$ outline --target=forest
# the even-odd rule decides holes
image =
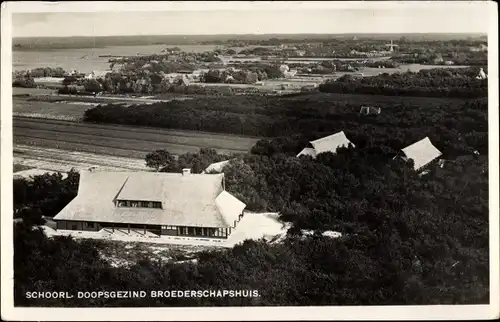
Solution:
[[[79,175],[77,171],[71,170],[65,178],[59,173],[52,174],[48,173],[41,175],[35,176],[31,179],[23,178],[14,178],[13,183],[13,196],[14,218],[20,218],[28,225],[39,225],[45,222],[43,217],[53,217],[61,210],[77,195],[79,179]]]
[[[475,52],[468,51],[464,51],[457,53],[457,51],[442,51],[442,54],[437,55],[434,53],[419,53],[412,55],[396,55],[391,58],[391,60],[404,64],[415,64],[434,65],[443,59],[450,62],[454,65],[469,66],[483,66],[487,65],[488,60],[488,56],[487,52],[483,51]],[[444,62],[439,63],[443,64]]]
[[[419,177],[410,164],[397,159],[387,163],[374,162],[354,149],[341,149],[337,154],[325,153],[316,159],[298,158],[279,153],[268,156],[251,154],[238,157],[223,169],[228,190],[249,204],[249,208],[264,207],[281,211],[281,219],[294,224],[283,242],[248,241],[233,248],[199,253],[197,263],[172,264],[142,259],[131,267],[112,267],[100,257],[100,249],[106,246],[105,242],[88,240],[76,241],[69,237],[47,238],[42,231],[25,222],[16,224],[14,233],[15,303],[22,306],[199,306],[258,305],[366,305],[473,304],[489,303],[488,230],[488,169],[486,156],[475,157],[467,156],[448,161],[443,168],[433,166],[428,174]],[[35,300],[24,297],[26,291],[62,290],[71,292],[119,289],[136,290],[179,289],[201,290],[206,289],[256,289],[261,296],[251,298],[89,299]],[[197,156],[185,157],[172,167],[189,165],[193,159],[207,163],[220,157],[214,151],[204,150]],[[43,194],[28,197],[32,205],[40,204],[42,199],[58,198],[61,194],[49,194],[57,188],[49,183]],[[342,238],[321,237],[319,233],[328,229],[342,232]],[[300,229],[313,229],[318,234],[311,236],[300,236]],[[157,169],[161,162],[148,164]],[[48,181],[40,181],[44,187]]]
[[[87,122],[142,125],[249,135],[264,137],[247,154],[226,156],[212,149],[176,156],[165,150],[152,151],[144,159],[152,171],[176,171],[188,167],[198,174],[212,162],[231,160],[224,168],[226,189],[247,204],[249,211],[274,211],[280,213],[280,220],[292,224],[287,236],[282,242],[247,241],[233,248],[201,252],[196,263],[163,263],[144,258],[131,267],[113,267],[99,255],[106,245],[104,241],[78,241],[68,237],[47,238],[41,230],[33,226],[54,215],[77,194],[78,174],[71,172],[66,179],[58,175],[46,175],[29,180],[20,179],[14,182],[15,217],[24,219],[14,229],[15,304],[22,306],[120,306],[361,305],[484,304],[489,302],[488,152],[488,97],[465,99],[322,93],[283,97],[257,97],[241,96],[197,99],[131,107],[108,105],[89,109],[84,116]],[[85,299],[41,300],[26,299],[23,292],[53,290],[74,292],[78,290],[152,290],[177,288],[194,290],[213,289],[255,289],[261,296],[252,298]],[[413,170],[412,163],[394,157],[399,150],[427,136],[443,154],[444,166],[431,164],[426,175]],[[342,130],[356,146],[318,155],[316,159],[294,156],[310,141]],[[380,115],[360,115],[360,106],[382,107]],[[327,230],[341,232],[341,238],[323,237],[321,233]],[[314,230],[314,236],[302,236],[302,229]]]
[[[143,106],[128,107],[116,105],[97,106],[85,112],[85,121],[96,123],[109,123],[148,126],[255,136],[268,138],[258,144],[255,149],[281,149],[285,152],[298,153],[310,140],[343,131],[356,146],[385,151],[383,154],[389,155],[427,136],[449,157],[471,153],[475,150],[482,154],[487,154],[488,107],[487,98],[468,100],[410,97],[395,97],[313,93],[286,97],[238,96],[231,97],[197,98],[187,101],[174,101]],[[375,116],[364,116],[359,113],[360,107],[365,105],[374,105],[382,108],[382,114]]]
[[[431,97],[470,98],[487,97],[488,93],[488,83],[486,79],[476,79],[479,69],[475,68],[451,69],[439,69],[421,70],[418,72],[410,72],[391,74],[384,73],[378,76],[362,78],[355,78],[349,75],[345,75],[333,81],[328,81],[319,86],[320,92],[337,93],[350,93],[395,96]]]

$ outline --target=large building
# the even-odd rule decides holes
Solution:
[[[246,205],[224,189],[224,174],[191,174],[190,169],[184,169],[182,173],[126,172],[82,171],[77,196],[58,214],[54,218],[58,230],[98,231],[105,229],[112,232],[117,229],[128,231],[148,232],[158,235],[212,238],[227,238],[243,216]]]
[[[312,141],[310,141],[309,145],[302,150],[297,156],[298,157],[308,155],[314,158],[321,153],[329,152],[336,153],[337,149],[343,147],[347,148],[351,144],[354,148],[354,144],[348,140],[344,132],[342,131],[335,134]]]
[[[414,162],[414,169],[419,170],[423,168],[431,162],[441,156],[442,154],[432,143],[428,137],[425,138],[415,143],[410,145],[402,150],[403,155],[399,154],[404,160],[408,160],[412,159]]]

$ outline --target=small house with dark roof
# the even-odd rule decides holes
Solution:
[[[377,115],[381,113],[381,109],[380,107],[366,106],[362,106],[360,110],[360,114],[365,115]]]
[[[59,230],[99,231],[104,228],[112,231],[116,229],[146,231],[159,235],[212,238],[227,238],[243,216],[246,205],[224,189],[224,174],[192,174],[189,169],[184,169],[182,173],[81,171],[77,196],[53,218]]]

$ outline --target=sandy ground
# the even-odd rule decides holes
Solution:
[[[61,231],[57,232],[51,227],[55,227],[55,223],[51,219],[47,219],[46,225],[42,227],[47,236],[71,236],[77,239],[98,239],[103,243],[99,245],[99,256],[114,267],[128,267],[135,264],[142,259],[153,261],[176,263],[197,262],[198,252],[221,249],[220,247],[216,247],[204,245],[188,245],[164,244],[152,243],[148,241],[144,241],[148,236],[144,236],[138,232],[132,233],[124,239],[124,234],[117,233],[116,239],[96,237],[100,234],[105,235],[103,232],[90,234],[86,233],[78,233],[67,231]],[[96,235],[93,237],[88,237],[92,235]],[[153,238],[158,238],[149,236]]]
[[[277,213],[259,213],[245,212],[245,214],[232,233],[227,240],[226,245],[228,247],[232,247],[248,239],[257,240],[263,238],[267,240],[270,240],[277,236],[280,236],[286,233],[289,228],[289,226],[279,221]]]
[[[280,236],[286,233],[288,227],[277,220],[277,214],[273,213],[253,213],[247,212],[238,224],[236,228],[227,240],[222,239],[218,240],[202,238],[159,236],[146,231],[146,235],[142,230],[133,230],[129,233],[126,229],[112,231],[108,229],[104,229],[98,232],[89,232],[65,230],[60,230],[56,231],[48,226],[42,226],[48,237],[60,235],[71,236],[75,238],[81,238],[107,240],[127,242],[139,242],[155,244],[166,244],[192,246],[223,247],[232,247],[248,239],[252,239],[256,240],[264,238],[269,240],[276,236]]]
[[[91,167],[97,167],[104,170],[128,170],[145,171],[147,168],[143,159],[126,158],[124,157],[103,156],[98,154],[82,152],[74,152],[57,149],[37,147],[15,144],[13,150],[14,163],[35,168],[28,170],[15,173],[21,175],[35,173],[37,169],[40,171],[58,171],[67,172],[73,168],[80,169],[87,169]]]
[[[28,169],[30,170],[25,170],[14,173],[13,176],[15,179],[18,178],[29,178],[35,176],[42,175],[47,173],[52,174],[59,172],[57,171],[53,171],[46,169]],[[62,173],[62,177],[65,178],[67,177],[67,173]]]
[[[199,238],[159,236],[143,230],[133,230],[121,229],[113,231],[106,229],[96,232],[88,232],[64,230],[55,230],[55,223],[51,218],[46,218],[47,222],[42,228],[48,237],[59,236],[70,236],[76,239],[96,239],[104,243],[99,246],[99,256],[113,267],[129,267],[144,259],[157,262],[178,264],[185,263],[196,263],[200,252],[223,250],[234,246],[248,239],[258,240],[263,239],[273,243],[280,242],[286,235],[289,226],[278,221],[276,213],[256,213],[246,212],[244,217],[240,221],[236,228],[227,240],[214,240]]]

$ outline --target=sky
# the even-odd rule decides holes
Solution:
[[[93,12],[88,13],[76,12],[62,12],[12,13],[12,37],[57,37],[80,36],[154,35],[258,34],[289,34],[312,33],[324,34],[347,33],[487,33],[489,26],[487,11],[492,9],[485,6],[456,7],[411,7],[399,6],[395,8],[317,9],[294,9],[241,11],[236,10],[200,11],[185,11]]]

